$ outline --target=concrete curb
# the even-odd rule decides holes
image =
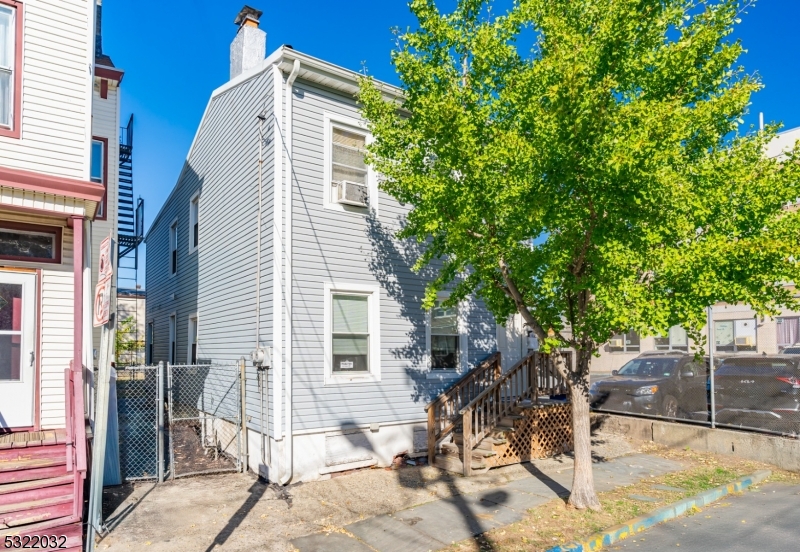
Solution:
[[[707,505],[731,493],[739,492],[764,480],[771,475],[771,470],[760,470],[750,475],[741,477],[732,482],[658,509],[646,515],[635,518],[626,523],[608,529],[583,540],[565,544],[551,548],[546,552],[583,552],[596,551],[641,532],[653,526],[680,516],[694,508]]]

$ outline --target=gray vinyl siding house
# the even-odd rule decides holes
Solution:
[[[262,430],[256,368],[248,364],[247,395],[249,462],[252,471],[282,482],[317,479],[335,471],[376,464],[388,465],[395,453],[425,451],[425,405],[459,375],[497,350],[497,328],[494,318],[480,301],[468,301],[458,307],[459,363],[457,370],[430,369],[431,315],[421,307],[427,277],[411,272],[415,252],[392,237],[406,211],[395,200],[378,190],[376,175],[368,174],[369,208],[337,204],[331,194],[331,128],[367,135],[354,96],[359,75],[284,46],[213,93],[177,184],[147,233],[147,339],[148,361],[191,362],[190,318],[198,319],[196,357],[199,363],[232,363],[259,347],[271,347],[268,421]],[[366,302],[368,337],[334,335],[342,315],[331,313],[347,298]],[[356,347],[369,366],[369,373],[342,372],[333,367],[334,357],[345,368],[352,361],[331,351],[343,343]],[[199,198],[198,247],[193,248],[192,198]],[[177,221],[177,272],[172,275],[170,234]],[[175,359],[170,359],[170,316],[175,316]],[[401,91],[386,85],[387,98],[396,97]],[[263,461],[262,434],[270,452]]]

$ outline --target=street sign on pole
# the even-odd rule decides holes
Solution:
[[[97,282],[94,303],[94,308],[93,325],[97,327],[106,325],[109,321],[113,270],[113,265],[111,255],[111,247],[112,241],[110,236],[102,241],[100,247],[98,270],[98,284]]]

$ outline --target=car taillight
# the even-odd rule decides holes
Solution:
[[[793,389],[800,389],[800,381],[798,378],[794,377],[777,377],[778,380],[791,385]]]

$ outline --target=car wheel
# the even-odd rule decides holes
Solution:
[[[673,418],[677,418],[678,412],[678,403],[676,399],[672,396],[667,396],[664,400],[662,406],[662,412],[664,417]]]

